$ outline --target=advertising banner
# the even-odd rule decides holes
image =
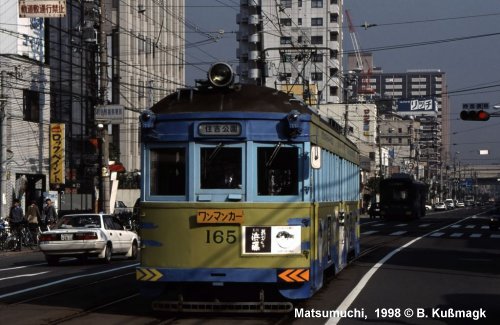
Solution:
[[[397,111],[399,115],[437,115],[438,106],[437,101],[433,98],[429,98],[407,99],[402,99],[398,100],[397,105]]]
[[[64,184],[65,182],[64,171],[65,173],[65,125],[58,123],[52,123],[50,126],[50,184]]]

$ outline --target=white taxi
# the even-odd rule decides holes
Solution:
[[[119,219],[111,215],[88,213],[86,214],[74,214],[66,215],[59,219],[55,227],[42,233],[39,238],[39,246],[49,264],[53,265],[58,263],[60,257],[76,257],[83,261],[88,257],[96,257],[103,260],[106,264],[110,262],[112,255],[123,255],[131,259],[137,259],[139,244],[139,239],[137,234],[124,228]]]

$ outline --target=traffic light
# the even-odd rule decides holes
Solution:
[[[488,121],[490,117],[489,113],[482,110],[462,110],[460,114],[460,118],[463,120],[474,121]]]

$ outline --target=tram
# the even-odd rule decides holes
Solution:
[[[168,96],[141,114],[141,161],[142,168],[140,234],[142,246],[136,277],[142,294],[153,299],[153,309],[165,311],[230,311],[285,312],[291,310],[294,301],[309,298],[323,286],[326,274],[340,272],[359,252],[359,153],[355,145],[324,120],[311,108],[284,92],[260,86],[235,84],[231,67],[224,63],[217,63],[208,71],[208,80],[191,89],[182,89]]]
[[[380,213],[382,218],[391,219],[417,219],[424,216],[426,212],[425,205],[428,188],[426,184],[422,182],[414,180],[409,174],[394,174],[392,177],[384,179],[380,182]]]

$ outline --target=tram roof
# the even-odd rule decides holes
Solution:
[[[167,96],[154,105],[151,109],[154,113],[161,114],[177,113],[198,112],[248,111],[251,112],[279,112],[288,113],[292,110],[296,110],[302,113],[312,114],[311,109],[300,101],[286,93],[275,89],[261,86],[251,85],[236,85],[231,88],[194,88],[182,89]]]

